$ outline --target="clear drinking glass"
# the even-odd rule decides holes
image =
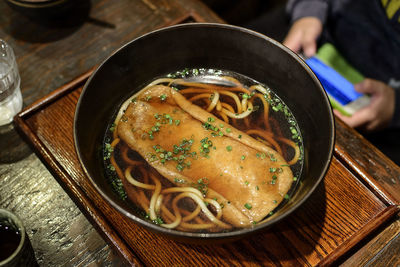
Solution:
[[[22,97],[20,89],[20,78],[18,69],[14,53],[12,49],[4,40],[0,39],[0,125],[4,125],[12,122],[13,118],[22,108]]]

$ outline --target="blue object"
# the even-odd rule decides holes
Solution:
[[[308,59],[307,58],[306,62],[316,75],[320,81],[327,93],[337,101],[340,105],[346,105],[354,101],[363,95],[354,90],[354,85],[346,79],[335,70],[329,66],[324,63],[316,57],[312,57]]]

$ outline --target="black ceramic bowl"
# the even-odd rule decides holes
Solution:
[[[233,240],[261,230],[277,223],[297,209],[312,193],[324,177],[330,163],[334,144],[334,119],[327,95],[315,75],[297,55],[276,41],[255,32],[234,26],[217,24],[199,24],[195,23],[169,27],[146,34],[130,42],[119,49],[103,62],[92,75],[85,85],[77,106],[74,124],[74,133],[76,149],[81,163],[85,172],[100,194],[115,208],[136,223],[154,231],[165,234],[173,238],[185,241]],[[158,76],[184,69],[185,68],[210,68],[228,70],[245,75],[261,83],[268,84],[290,108],[297,120],[303,137],[304,147],[304,167],[300,178],[301,182],[291,200],[265,223],[246,229],[225,233],[190,233],[166,229],[148,222],[137,216],[134,209],[115,195],[107,181],[102,163],[102,141],[110,118],[125,99]]]

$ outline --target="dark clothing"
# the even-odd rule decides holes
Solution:
[[[396,163],[400,166],[400,54],[400,15],[399,4],[394,0],[288,0],[287,4],[277,8],[243,25],[241,25],[262,33],[279,41],[283,41],[289,29],[291,22],[306,16],[313,16],[318,18],[324,23],[324,32],[319,44],[329,41],[336,46],[344,57],[366,77],[382,81],[396,89],[396,106],[395,115],[391,123],[391,128],[371,134],[362,133],[367,139]],[[290,15],[290,20],[285,15]]]
[[[391,127],[400,128],[400,6],[394,0],[289,0],[287,6],[287,11],[291,16],[292,22],[300,18],[308,16],[313,16],[319,18],[324,26],[324,30],[321,42],[331,42],[350,63],[366,77],[382,81],[396,89],[396,108],[394,117],[391,123]]]
[[[350,63],[366,77],[382,81],[395,89],[396,104],[395,111],[390,127],[382,131],[363,135],[396,163],[400,165],[400,65],[400,6],[396,0],[289,0],[286,9],[292,22],[303,17],[312,16],[319,18],[323,24],[324,30],[320,42],[331,42]]]

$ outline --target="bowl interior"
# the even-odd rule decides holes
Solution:
[[[305,201],[322,179],[329,165],[334,145],[334,127],[332,111],[327,97],[320,83],[303,61],[292,52],[277,42],[264,36],[251,31],[233,26],[216,24],[200,24],[196,23],[169,27],[145,35],[126,44],[103,62],[87,82],[80,97],[76,111],[74,125],[74,134],[77,153],[85,171],[99,192],[118,210],[133,220],[154,230],[172,235],[193,238],[226,238],[244,234],[269,226],[285,217]],[[230,233],[206,234],[184,233],[159,227],[145,222],[136,216],[134,210],[114,194],[105,177],[102,165],[102,142],[108,123],[123,101],[155,78],[185,68],[210,68],[233,71],[242,74],[267,85],[288,105],[298,122],[303,137],[304,149],[304,165],[300,183],[295,194],[285,206],[281,209],[266,224]]]

